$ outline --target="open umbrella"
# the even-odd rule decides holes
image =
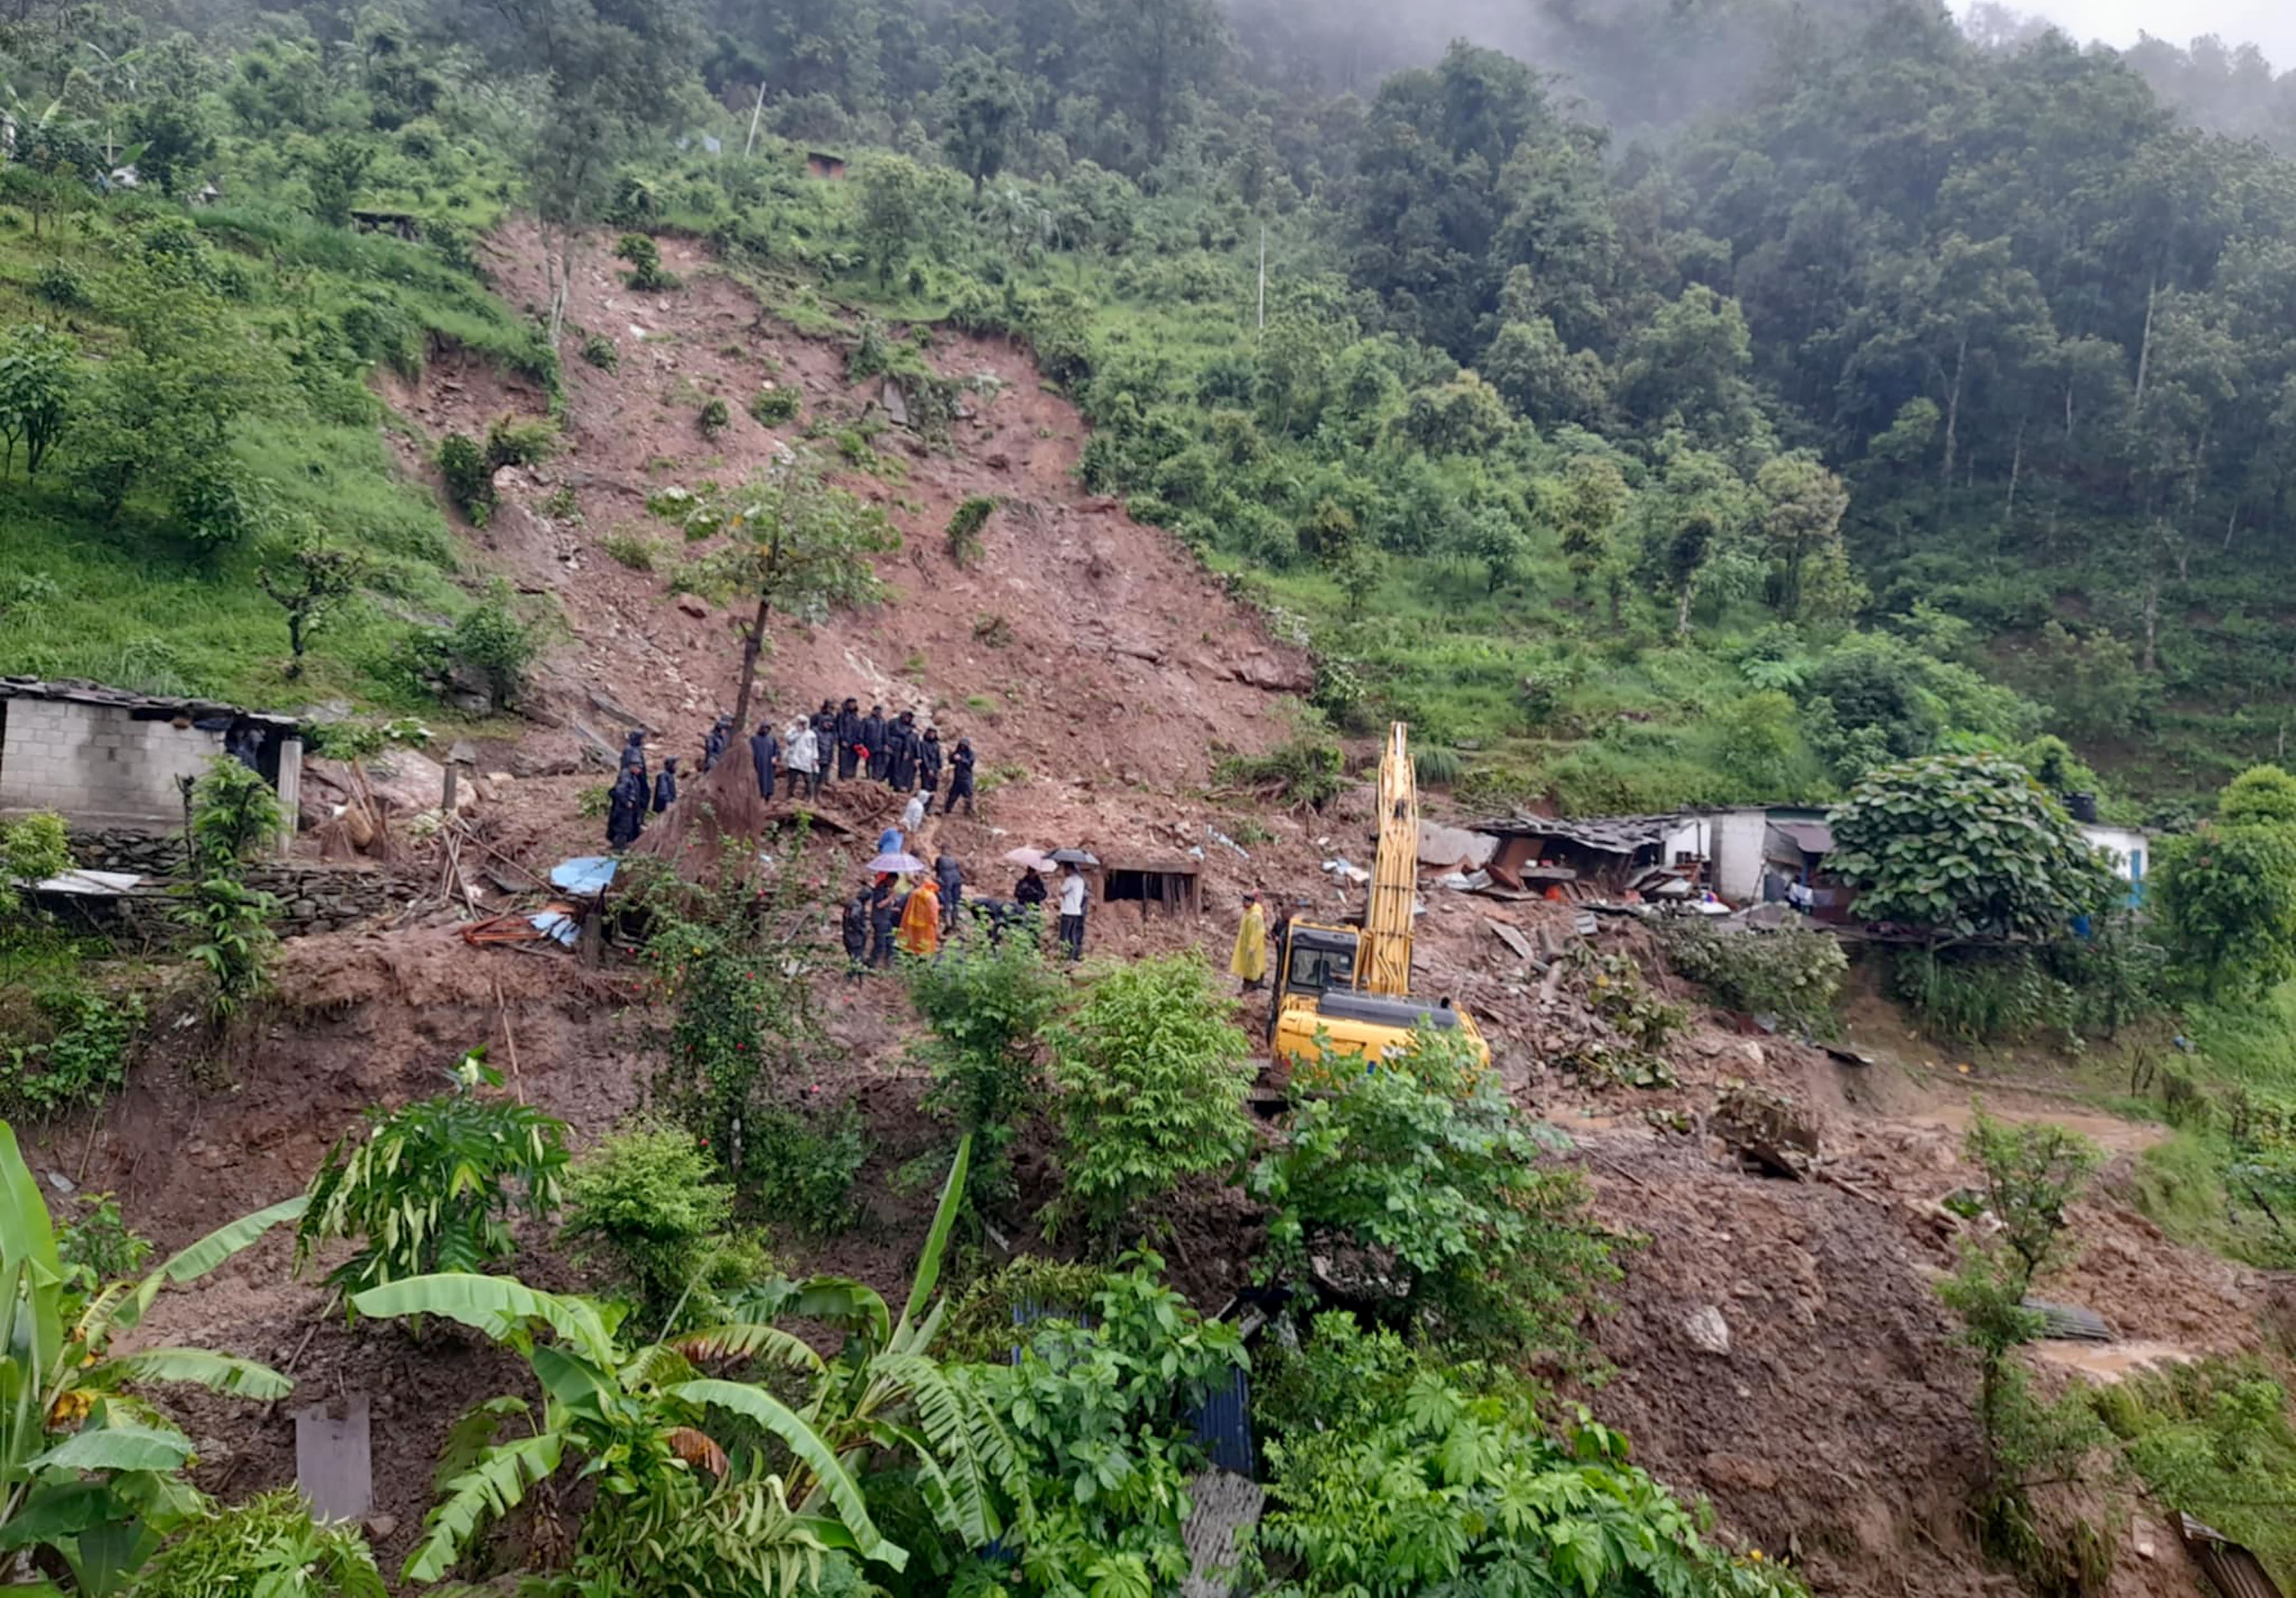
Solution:
[[[904,853],[887,853],[877,855],[869,861],[865,869],[871,873],[890,873],[898,875],[921,874],[929,869],[926,862],[913,855]]]
[[[1054,863],[1049,855],[1034,848],[1024,846],[1007,851],[1002,859],[1008,863],[1039,871],[1050,869]]]
[[[1057,864],[1070,864],[1086,868],[1097,868],[1101,863],[1095,856],[1086,851],[1079,849],[1062,849],[1052,852],[1048,857],[1050,861]]]

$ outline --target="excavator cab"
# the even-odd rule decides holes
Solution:
[[[1270,1014],[1270,1044],[1273,1056],[1292,1067],[1316,1060],[1325,1045],[1337,1055],[1353,1055],[1373,1062],[1406,1050],[1414,1029],[1464,1030],[1486,1064],[1490,1054],[1470,1017],[1446,1000],[1434,1001],[1372,993],[1356,987],[1361,935],[1357,929],[1295,922],[1285,928],[1275,967],[1276,983]]]

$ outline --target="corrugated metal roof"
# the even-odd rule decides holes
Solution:
[[[0,698],[20,698],[79,703],[110,708],[176,715],[196,720],[221,717],[242,718],[284,730],[295,730],[300,724],[295,717],[251,711],[212,700],[137,694],[81,680],[45,680],[26,676],[0,677]]]
[[[1810,821],[1771,821],[1769,826],[1806,854],[1828,854],[1834,849],[1834,840],[1829,826],[1823,822]]]
[[[1562,840],[1605,853],[1627,854],[1660,844],[1685,819],[1679,812],[1661,815],[1573,819],[1515,816],[1473,823],[1472,830],[1500,837],[1539,837]]]
[[[1234,1368],[1226,1385],[1216,1388],[1190,1413],[1196,1440],[1214,1465],[1249,1479],[1256,1478],[1256,1454],[1250,1421],[1249,1378],[1243,1368]]]
[[[2283,1598],[2279,1589],[2251,1551],[2224,1537],[2222,1534],[2187,1513],[2179,1513],[2179,1528],[2184,1544],[2224,1598]]]

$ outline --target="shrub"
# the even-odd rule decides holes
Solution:
[[[1002,1179],[1004,1151],[1037,1085],[1040,1033],[1057,1010],[1067,984],[1046,967],[1039,944],[1025,937],[1009,937],[993,944],[979,939],[962,940],[936,960],[914,962],[906,969],[910,997],[933,1034],[923,1052],[935,1078],[931,1106],[955,1116],[961,1130],[974,1134],[972,1176],[977,1194],[993,1194]]]
[[[1447,787],[1457,781],[1466,770],[1464,759],[1454,749],[1439,745],[1421,746],[1414,752],[1413,760],[1414,778],[1419,785]]]
[[[387,1590],[361,1528],[352,1521],[322,1525],[314,1520],[309,1503],[292,1487],[266,1492],[239,1504],[213,1510],[175,1536],[138,1575],[130,1591],[156,1598],[385,1598]]]
[[[1225,787],[1250,790],[1282,803],[1320,809],[1344,788],[1342,752],[1336,741],[1313,734],[1301,734],[1265,756],[1229,754],[1215,765],[1215,780]]]
[[[256,498],[232,463],[217,458],[199,465],[176,485],[172,498],[173,523],[178,537],[202,556],[212,556],[245,542],[253,535],[262,517]]]
[[[2120,1440],[2125,1459],[2155,1499],[2168,1510],[2190,1513],[2251,1551],[2284,1580],[2296,1570],[2296,1520],[2285,1507],[2296,1499],[2296,1433],[2283,1381],[2261,1361],[2209,1360],[2167,1363],[2098,1389],[2092,1399],[2103,1421]]]
[[[62,261],[43,262],[37,269],[34,277],[33,292],[38,299],[62,309],[86,309],[92,305],[93,300],[85,279],[78,270]]]
[[[662,266],[658,248],[652,239],[642,234],[621,235],[612,253],[617,258],[631,264],[632,270],[624,276],[627,286],[637,292],[669,292],[682,287],[682,281]]]
[[[1275,1212],[1270,1229],[1271,1256],[1279,1273],[1303,1273],[1311,1256],[1336,1260],[1332,1269],[1369,1281],[1398,1327],[1427,1329],[1449,1342],[1509,1357],[1582,1351],[1577,1323],[1590,1297],[1617,1276],[1604,1236],[1588,1215],[1587,1190],[1576,1173],[1538,1164],[1538,1148],[1499,1082],[1456,1032],[1415,1033],[1405,1058],[1371,1072],[1329,1057],[1293,1075],[1297,1101],[1285,1145],[1256,1165],[1250,1189]]]
[[[153,1248],[152,1241],[129,1229],[120,1214],[114,1194],[81,1195],[76,1201],[78,1213],[55,1228],[55,1240],[61,1265],[90,1295],[105,1283],[135,1276],[142,1271]]]
[[[614,341],[602,334],[593,334],[586,336],[581,346],[581,357],[586,363],[595,368],[608,372],[617,371],[619,365],[619,350]]]
[[[2160,850],[2152,902],[2178,980],[2188,988],[2213,998],[2259,995],[2296,972],[2296,827],[2259,823],[2232,825],[2211,823],[2192,836],[2167,840]]]
[[[567,1154],[562,1124],[527,1106],[480,1091],[500,1089],[501,1075],[486,1066],[482,1049],[472,1051],[448,1076],[451,1091],[390,1111],[369,1107],[366,1132],[340,1140],[332,1148],[313,1181],[297,1238],[296,1271],[305,1268],[317,1245],[333,1238],[357,1240],[359,1247],[325,1279],[341,1299],[388,1282],[439,1272],[482,1273],[514,1251],[509,1217],[516,1209],[544,1215],[557,1203]]]
[[[40,994],[36,1004],[49,1034],[45,1042],[0,1043],[0,1117],[17,1122],[43,1120],[100,1101],[126,1084],[127,1056],[145,1017],[143,1001],[134,994],[117,999],[92,988],[68,986]]]
[[[601,549],[619,564],[634,571],[649,572],[654,571],[660,545],[657,540],[635,533],[619,531],[606,534],[601,540]]]
[[[712,1271],[741,1249],[725,1234],[735,1198],[731,1186],[714,1180],[715,1166],[684,1130],[644,1122],[601,1141],[570,1167],[565,1178],[566,1218],[562,1235],[610,1266],[617,1288],[632,1295],[650,1326],[697,1318],[680,1315],[680,1305],[708,1306]]]
[[[1870,772],[1830,819],[1837,846],[1829,868],[1860,891],[1859,911],[1868,918],[1895,920],[1950,936],[2046,937],[2057,935],[2076,917],[2101,910],[2113,894],[2113,879],[2062,808],[2017,762],[1997,754],[1935,755]]]
[[[974,496],[962,502],[952,516],[947,530],[947,548],[952,563],[961,569],[968,569],[977,563],[982,551],[981,533],[986,523],[998,507],[998,501],[992,497]]]
[[[529,671],[541,651],[536,628],[521,618],[512,607],[509,586],[498,579],[490,584],[484,597],[448,630],[444,647],[454,662],[474,670],[483,677],[495,706],[513,704],[524,692]]]
[[[866,1124],[857,1107],[849,1100],[832,1107],[772,1102],[754,1113],[744,1132],[745,1191],[755,1200],[758,1213],[816,1236],[832,1236],[852,1226],[862,1212],[853,1189],[870,1151]]]
[[[1074,1209],[1100,1238],[1110,1239],[1145,1205],[1167,1196],[1184,1178],[1220,1169],[1241,1157],[1251,1135],[1242,1108],[1252,1075],[1249,1042],[1229,1019],[1233,1008],[1201,958],[1191,952],[1119,966],[1100,975],[1081,1006],[1049,1029],[1050,1068],[1063,1137],[1062,1167],[1067,1190],[1048,1218],[1048,1231]]]
[[[37,882],[58,874],[70,867],[68,830],[63,817],[53,811],[35,811],[10,820],[0,820],[0,917],[12,917],[21,910],[21,898],[15,885],[18,881]]]
[[[751,399],[748,407],[750,415],[760,424],[770,427],[788,423],[795,418],[801,406],[801,394],[795,387],[769,385],[760,389]]]
[[[1838,940],[1827,934],[1797,929],[1725,936],[1693,923],[1667,923],[1662,936],[1676,972],[1706,986],[1721,1007],[1734,1010],[1775,1016],[1783,1026],[1815,1035],[1829,1035],[1835,1026],[1833,1007],[1848,962]]]
[[[448,498],[473,528],[485,528],[496,503],[492,470],[479,445],[465,434],[452,433],[441,441],[437,458]]]
[[[545,461],[558,454],[563,444],[557,424],[548,417],[517,418],[507,415],[496,417],[488,426],[486,442],[486,460],[490,470],[512,465],[530,465]]]
[[[723,398],[712,397],[704,402],[697,414],[697,427],[706,440],[715,441],[730,423],[730,410]]]

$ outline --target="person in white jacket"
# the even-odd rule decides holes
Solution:
[[[786,765],[790,775],[792,795],[817,799],[820,788],[821,754],[817,734],[808,721],[800,721],[791,725],[784,737]]]

